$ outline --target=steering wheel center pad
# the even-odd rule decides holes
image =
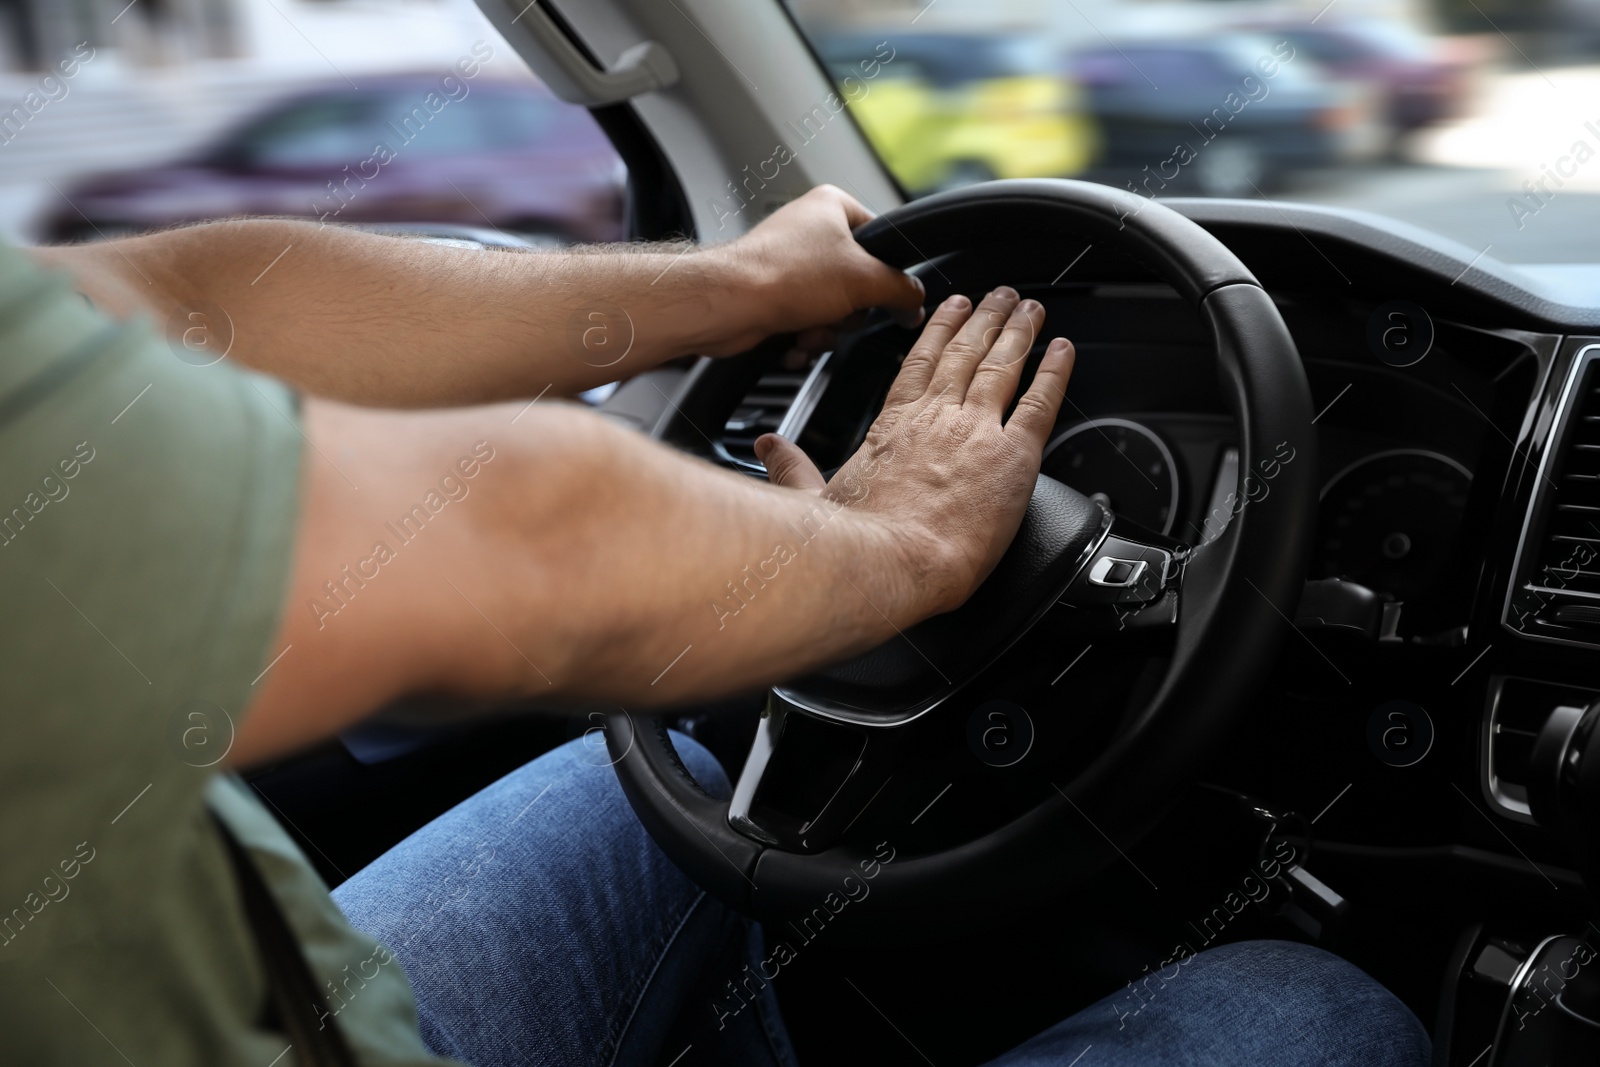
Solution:
[[[958,610],[927,619],[878,647],[776,690],[790,704],[834,718],[877,725],[901,724],[924,712],[990,664],[1045,613],[1094,554],[1110,527],[1111,515],[1097,503],[1053,478],[1040,474],[1019,530],[1007,551],[980,588]]]

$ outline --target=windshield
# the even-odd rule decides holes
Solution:
[[[1368,210],[1433,230],[1485,255],[1516,263],[1593,262],[1600,256],[1600,9],[1571,2],[1524,9],[1508,3],[1370,5],[1347,0],[1306,5],[1217,3],[1213,0],[1051,0],[921,0],[848,4],[833,0],[787,0],[791,11],[889,170],[912,197],[990,178],[1073,177],[1102,182],[1156,198],[1203,196],[1296,201]]]

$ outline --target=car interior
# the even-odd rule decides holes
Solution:
[[[1024,527],[1002,564],[968,604],[852,661],[761,693],[657,714],[521,705],[447,727],[418,727],[420,696],[327,745],[247,775],[332,886],[442,811],[538,754],[575,737],[616,770],[640,818],[675,861],[711,893],[802,946],[775,981],[797,1050],[805,1062],[978,1064],[1100,998],[1123,992],[1130,1012],[1160,989],[1162,969],[1208,946],[1263,937],[1309,942],[1349,959],[1399,996],[1432,1032],[1439,1065],[1590,1063],[1600,1051],[1600,982],[1589,938],[1600,935],[1600,671],[1600,306],[1591,263],[1520,268],[1411,224],[1359,210],[1271,199],[1156,196],[1148,186],[1034,178],[902,184],[862,130],[839,55],[776,0],[476,0],[487,19],[555,97],[588,110],[626,166],[626,238],[726,241],[817,183],[836,184],[879,216],[857,233],[868,249],[921,278],[931,300],[1008,285],[1041,302],[1079,359]],[[801,364],[783,337],[729,360],[685,359],[594,397],[603,415],[714,465],[763,478],[752,442],[772,430],[796,440],[827,473],[858,449],[915,334],[880,315]],[[668,727],[702,740],[737,784],[730,798],[701,791],[673,755]],[[525,243],[496,225],[411,227],[454,242]],[[839,902],[842,881],[869,864],[881,871],[868,893]]]

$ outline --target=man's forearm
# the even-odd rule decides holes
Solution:
[[[296,549],[277,655],[233,752],[248,763],[330,736],[390,698],[424,689],[484,697],[500,694],[594,697],[637,707],[707,697],[773,682],[878,643],[922,618],[958,606],[987,577],[1021,522],[1072,366],[1071,344],[1053,339],[1020,398],[1020,378],[1043,321],[1043,307],[1002,286],[974,305],[959,295],[943,301],[906,358],[862,447],[828,481],[794,445],[767,434],[757,444],[777,485],[766,485],[677,453],[576,407],[541,405],[522,416],[519,405],[406,413],[311,401],[305,409],[308,440]]]
[[[920,282],[868,254],[851,235],[870,215],[836,188],[820,187],[785,206],[737,241],[712,247],[641,245],[530,253],[465,249],[290,220],[234,220],[98,244],[32,250],[41,262],[73,271],[84,294],[112,315],[153,314],[183,358],[202,363],[226,358],[272,373],[313,394],[370,406],[425,407],[574,394],[687,354],[732,355],[774,334],[794,333],[807,348],[827,344],[831,325],[870,307],[887,307],[912,323],[920,318],[924,294]]]
[[[356,403],[397,407],[482,403],[536,395],[565,396],[639,372],[679,356],[761,339],[762,279],[716,250],[646,245],[529,253],[465,249],[289,220],[240,220],[200,225],[107,244],[37,250],[42,259],[79,270],[92,299],[149,311],[165,324],[172,343],[188,345],[196,359],[223,356],[287,380],[308,392]]]
[[[772,487],[684,457],[582,411],[542,405],[511,424],[519,406],[403,415],[313,402],[306,429],[318,451],[308,452],[300,539],[278,647],[291,647],[271,672],[241,737],[237,757],[247,763],[328,737],[390,698],[420,690],[448,691],[469,698],[509,694],[602,699],[641,707],[757,687],[879,642],[942,605],[918,580],[917,551],[879,521],[811,494]],[[321,455],[354,457],[336,471]],[[856,494],[872,492],[871,478],[863,477]],[[441,510],[427,512],[428,491]]]

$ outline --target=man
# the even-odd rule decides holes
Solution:
[[[329,894],[267,811],[221,770],[277,758],[334,735],[394,697],[420,691],[451,693],[463,704],[514,694],[666,705],[762,685],[867,647],[968,597],[1016,531],[1072,368],[1071,344],[1053,339],[1029,383],[1020,374],[1044,322],[1041,306],[1005,288],[934,308],[863,448],[829,484],[791,442],[761,439],[770,487],[683,457],[575,407],[547,402],[686,354],[731,355],[776,332],[823,343],[827,326],[871,306],[920,315],[921,285],[868,256],[849,236],[867,213],[838,190],[820,188],[725,247],[525,254],[471,251],[286,221],[228,221],[99,245],[33,250],[50,274],[0,248],[0,588],[12,613],[4,643],[9,694],[0,834],[0,1024],[10,1063],[188,1064],[361,1063],[652,1063],[681,1015],[707,1009],[689,996],[742,926],[672,868],[631,817],[610,772],[562,748],[483,791]],[[1065,1063],[1090,1033],[1111,1062],[1148,1062],[1158,1047],[1258,1048],[1274,1062],[1422,1063],[1427,1040],[1405,1008],[1345,963],[1295,946],[1243,946],[1201,957],[1128,1042],[1106,1035],[1115,1012],[1083,1013],[1013,1054],[1005,1063]],[[861,470],[872,479],[730,626],[706,605],[725,581]],[[741,1064],[792,1060],[771,998],[713,1035],[700,1053]],[[633,332],[624,359],[598,370],[569,341],[595,308],[621,309]],[[712,791],[727,783],[705,751],[680,738],[685,765]],[[1292,1022],[1267,1037],[1262,989],[1278,996]],[[175,350],[153,339],[147,320],[171,324]]]

